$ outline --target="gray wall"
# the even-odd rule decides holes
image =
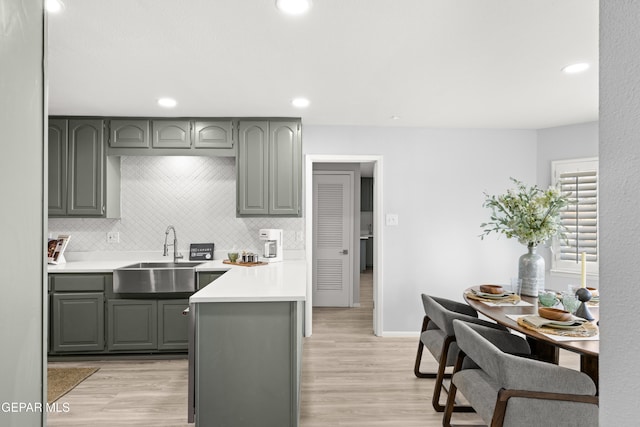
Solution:
[[[638,397],[640,393],[640,371],[638,363],[640,352],[640,331],[635,320],[638,310],[637,298],[640,273],[638,254],[640,250],[640,224],[638,218],[638,190],[640,186],[640,85],[640,2],[635,0],[600,1],[600,156],[601,192],[600,205],[601,257],[600,272],[601,282],[611,286],[612,291],[603,293],[601,297],[600,425],[604,427],[638,425]]]
[[[0,159],[0,183],[2,198],[0,217],[3,244],[0,245],[0,286],[2,293],[0,300],[0,340],[2,347],[0,354],[0,402],[3,406],[0,415],[0,426],[35,426],[44,424],[42,411],[33,411],[34,405],[43,403],[43,383],[46,379],[44,363],[43,332],[44,247],[43,176],[44,141],[43,130],[44,117],[43,36],[44,21],[42,1],[0,0],[0,25],[2,32],[0,39],[1,68],[0,89],[0,144],[3,150]],[[6,410],[5,403],[30,404],[32,411],[14,412],[10,407]]]
[[[537,130],[537,185],[541,188],[547,188],[551,183],[551,162],[555,160],[561,160],[598,157],[599,128],[597,122],[588,122],[590,123],[578,124]],[[554,273],[550,275],[551,261],[551,254],[549,249],[543,248],[538,252],[545,257],[546,273],[545,286],[550,289],[566,290],[568,284],[579,283],[579,274],[574,275]],[[589,277],[588,282],[589,286],[599,287],[599,280]]]
[[[508,283],[510,278],[517,275],[518,259],[526,250],[521,244],[504,238],[489,237],[482,242],[479,237],[481,230],[480,223],[489,218],[488,210],[482,207],[484,190],[490,193],[504,192],[510,185],[510,175],[527,182],[536,182],[536,132],[524,130],[440,130],[436,129],[310,126],[305,126],[303,151],[305,155],[316,154],[382,155],[384,166],[382,188],[383,217],[388,213],[399,214],[399,226],[383,227],[383,315],[382,334],[417,332],[424,314],[420,298],[421,293],[430,293],[461,301],[464,288],[481,283]]]

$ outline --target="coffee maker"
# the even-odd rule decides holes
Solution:
[[[263,257],[265,262],[279,262],[283,260],[283,250],[282,246],[283,238],[283,229],[259,229],[259,239],[264,241],[264,246]]]

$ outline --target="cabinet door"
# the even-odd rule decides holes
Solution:
[[[181,350],[186,351],[188,348],[188,316],[182,313],[189,305],[189,301],[185,299],[183,300],[158,300],[158,350]]]
[[[107,304],[107,315],[108,323],[107,342],[108,350],[115,351],[157,350],[157,305],[155,300],[109,300]]]
[[[149,135],[150,126],[148,120],[111,120],[109,128],[110,132],[109,143],[110,147],[119,148],[145,148],[149,147]]]
[[[65,215],[66,211],[67,177],[67,159],[68,155],[67,132],[67,120],[57,119],[51,119],[48,125],[48,212],[50,216],[58,216]]]
[[[265,121],[252,121],[250,122],[240,122],[239,129],[239,140],[237,160],[237,212],[240,216],[244,214],[253,215],[265,215],[269,214],[268,199],[268,151],[269,123]]]
[[[102,216],[105,211],[103,189],[104,163],[103,120],[69,120],[69,166],[67,204],[67,214],[71,216]]]
[[[366,246],[366,267],[373,267],[373,237],[369,237],[371,238],[367,239]]]
[[[153,120],[152,124],[153,130],[152,146],[155,148],[187,148],[191,147],[191,126],[190,121],[182,120]]]
[[[51,344],[53,352],[99,352],[104,350],[104,331],[105,327],[104,320],[104,294],[100,292],[86,292],[82,293],[52,293],[52,303],[51,315],[52,322],[51,331]]]
[[[217,271],[219,272],[197,272],[197,291],[205,287],[212,282],[216,280],[226,272]]]
[[[373,211],[373,178],[361,178],[361,211],[366,211],[370,212]]]
[[[194,146],[197,148],[233,148],[233,142],[232,121],[195,121]]]
[[[269,215],[300,215],[300,179],[301,147],[299,135],[299,122],[294,121],[290,122],[270,122],[269,180]]]

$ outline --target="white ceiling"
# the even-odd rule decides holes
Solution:
[[[65,0],[65,11],[49,17],[48,62],[49,114],[145,116],[301,116],[304,124],[323,125],[403,126],[474,128],[511,128],[534,129],[598,120],[598,0],[315,0],[310,13],[301,17],[284,16],[275,9],[275,0]],[[567,64],[587,61],[593,66],[581,75],[565,75],[559,70]],[[173,96],[179,103],[173,111],[160,108],[155,101],[161,96]],[[300,111],[289,104],[295,96],[308,96],[312,105]]]

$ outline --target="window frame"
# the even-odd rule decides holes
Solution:
[[[600,210],[599,201],[599,183],[600,179],[599,170],[599,161],[598,157],[551,161],[551,178],[552,186],[559,186],[559,178],[561,173],[572,172],[580,172],[593,171],[595,167],[597,187],[596,188],[596,207],[597,211],[596,220],[596,250],[597,256],[596,261],[586,261],[586,272],[588,276],[595,277],[599,277],[599,239],[600,235],[599,228],[599,214]],[[561,238],[555,236],[552,240],[551,251],[551,272],[564,274],[581,275],[581,262],[577,262],[560,259],[560,248]]]

